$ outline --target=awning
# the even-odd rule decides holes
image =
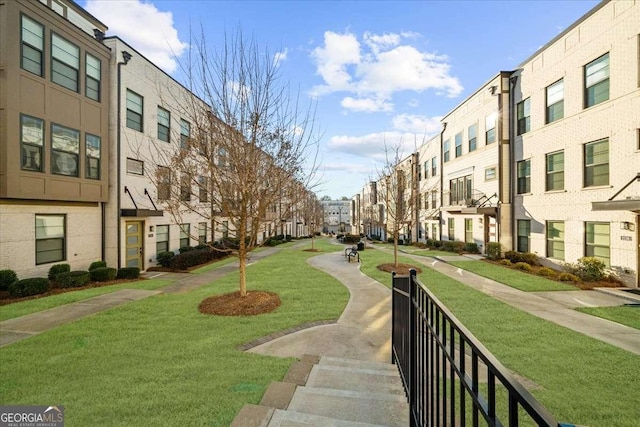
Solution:
[[[163,210],[143,209],[121,209],[121,217],[159,217],[163,216]]]
[[[626,199],[622,200],[613,200],[597,202],[592,202],[592,211],[631,211],[635,213],[640,213],[640,199]]]

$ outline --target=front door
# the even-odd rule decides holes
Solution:
[[[141,270],[144,270],[143,261],[144,257],[143,250],[143,236],[142,232],[143,228],[143,221],[126,221],[126,267],[137,267]]]

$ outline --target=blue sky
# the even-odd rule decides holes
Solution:
[[[309,100],[317,102],[316,117],[323,135],[320,144],[320,185],[315,189],[319,196],[350,197],[360,191],[365,183],[376,176],[384,157],[384,145],[402,144],[407,150],[440,131],[439,119],[500,71],[513,69],[597,4],[594,0],[517,1],[294,1],[88,0],[82,5],[110,28],[109,35],[117,35],[179,80],[177,63],[185,60],[191,27],[198,32],[201,24],[211,46],[220,45],[225,34],[240,28],[244,34],[255,36],[260,46],[280,55],[283,76]]]

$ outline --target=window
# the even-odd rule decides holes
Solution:
[[[182,248],[191,246],[190,245],[190,224],[180,224],[180,243],[179,247]]]
[[[584,187],[609,185],[609,142],[607,138],[602,140],[589,143],[584,145]]]
[[[424,171],[424,175],[425,179],[429,177],[429,162],[428,160],[424,162],[423,167]]]
[[[21,169],[30,171],[43,172],[44,123],[43,120],[29,116],[21,115]]]
[[[485,181],[493,180],[496,179],[497,174],[496,169],[496,167],[485,168]]]
[[[183,201],[190,201],[191,199],[191,183],[190,179],[188,175],[184,175],[181,177],[180,190],[180,200]]]
[[[438,235],[437,230],[437,226],[436,224],[432,224],[432,239],[437,240],[439,236]]]
[[[433,191],[431,195],[431,201],[432,209],[436,209],[437,207],[437,192],[435,191]]]
[[[517,104],[517,135],[524,134],[530,130],[530,98],[528,98]]]
[[[585,108],[591,107],[609,99],[609,55],[608,53],[604,55],[588,64],[584,67],[585,89]]]
[[[36,265],[62,261],[66,259],[65,254],[65,225],[66,219],[65,215],[35,215],[36,255]]]
[[[158,139],[166,142],[170,142],[170,112],[162,107],[158,106],[157,111],[157,137]]]
[[[530,184],[530,159],[517,162],[517,194],[530,193],[531,189]]]
[[[460,178],[450,180],[450,205],[455,205],[460,204],[469,205],[471,204],[472,190],[473,187],[472,182],[472,176],[468,175]]]
[[[561,79],[546,88],[546,123],[551,123],[564,117],[564,84],[563,79]]]
[[[54,82],[75,92],[79,92],[79,80],[80,52],[79,48],[56,34],[52,32],[51,43],[51,51],[52,59],[51,80]]]
[[[169,251],[169,225],[156,225],[156,255],[161,253]]]
[[[448,218],[448,240],[452,241],[455,240],[455,219],[453,218]]]
[[[21,18],[21,68],[39,76],[43,76],[44,27],[26,16],[22,15]]]
[[[127,88],[126,97],[126,105],[127,109],[126,114],[126,127],[142,132],[143,130],[143,97],[128,89]]]
[[[585,222],[585,256],[590,257],[595,257],[604,262],[608,268],[610,265],[610,223],[589,222]]]
[[[477,146],[477,123],[468,127],[468,151],[471,152],[476,150]]]
[[[144,175],[144,165],[143,161],[135,160],[137,159],[127,158],[126,163],[126,169],[127,173],[138,175]]]
[[[447,140],[443,142],[443,156],[444,162],[448,162],[450,158],[450,140]]]
[[[517,252],[530,252],[530,236],[531,224],[530,220],[517,220]]]
[[[97,136],[86,133],[85,136],[86,162],[86,178],[93,179],[100,179],[100,170],[101,148],[101,138]]]
[[[547,231],[546,239],[547,241],[547,257],[555,259],[563,260],[565,259],[564,248],[564,221],[547,221],[546,225]]]
[[[198,240],[199,244],[206,244],[207,240],[207,223],[205,222],[200,222],[198,226]]]
[[[65,127],[60,125],[52,124],[51,129],[51,136],[52,146],[51,159],[52,173],[54,174],[79,177],[79,152],[80,146],[79,131]]]
[[[546,191],[555,191],[564,189],[564,151],[557,151],[559,152],[551,153],[546,155]]]
[[[227,163],[227,150],[224,148],[219,148],[218,151],[218,167],[222,168],[226,167]]]
[[[199,192],[199,198],[200,202],[207,202],[208,200],[208,182],[207,178],[203,176],[199,176],[198,178]]]
[[[456,158],[461,156],[462,154],[462,132],[461,132],[457,134],[456,134],[454,140],[455,138],[455,156]]]
[[[100,101],[101,95],[101,61],[97,58],[87,53],[86,56],[86,64],[85,89],[87,97],[96,101]]]
[[[423,197],[424,203],[424,209],[429,209],[429,193],[425,193]]]
[[[226,239],[229,237],[229,223],[228,221],[224,221],[222,222],[223,230],[223,238]]]
[[[171,188],[171,170],[167,167],[161,166],[157,166],[157,194],[158,200],[167,200],[170,198]]]
[[[187,148],[190,136],[190,123],[183,119],[182,118],[180,124],[181,122],[180,139],[180,144],[181,148]]]
[[[437,175],[437,166],[436,157],[434,157],[431,159],[431,163],[432,177],[433,177]]]
[[[485,131],[486,139],[486,144],[492,143],[496,141],[496,129],[495,131],[497,114],[493,113],[486,117],[485,121],[485,125],[486,133]]]
[[[465,218],[465,242],[468,243],[474,243],[473,234],[473,219],[467,218]]]

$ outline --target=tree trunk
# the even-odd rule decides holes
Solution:
[[[394,231],[394,267],[398,268],[398,231]]]
[[[241,220],[240,226],[237,237],[238,237],[239,245],[238,255],[239,261],[239,289],[241,297],[246,297],[247,293],[246,284],[246,266],[247,250],[245,237],[246,233],[246,222]]]

